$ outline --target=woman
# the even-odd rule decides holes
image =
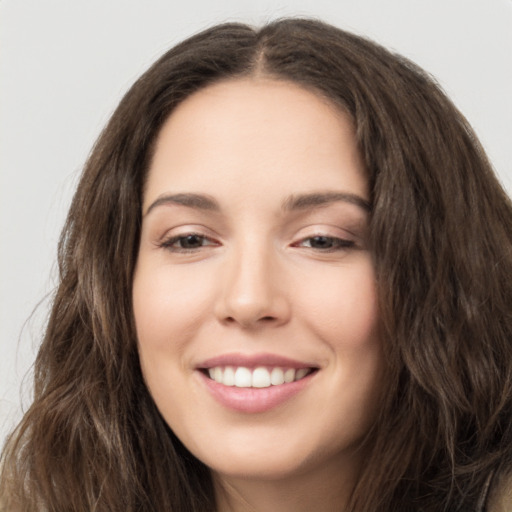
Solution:
[[[34,402],[8,443],[3,456],[2,495],[4,510],[177,510],[505,511],[512,464],[512,283],[512,209],[469,125],[431,79],[414,65],[368,41],[316,21],[284,19],[257,30],[236,23],[214,27],[176,46],[155,63],[127,93],[91,154],[73,202],[59,248],[60,280],[47,330],[36,364]]]

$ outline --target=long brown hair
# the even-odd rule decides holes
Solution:
[[[331,99],[353,118],[360,151],[366,164],[372,199],[370,241],[375,263],[389,378],[378,420],[366,439],[371,449],[347,511],[417,510],[427,512],[477,510],[488,483],[512,472],[512,208],[470,126],[429,76],[408,61],[371,42],[317,21],[285,18],[257,30],[241,24],[224,24],[199,33],[167,52],[134,85],[125,96],[92,151],[78,186],[59,246],[60,279],[47,329],[36,361],[34,402],[4,448],[0,498],[6,511],[214,511],[215,502],[209,470],[186,450],[161,418],[143,382],[138,359],[130,290],[140,235],[142,190],[156,135],[175,107],[192,93],[216,81],[258,74],[297,83]]]

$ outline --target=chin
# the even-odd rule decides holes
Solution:
[[[317,444],[314,435],[309,435],[302,429],[295,438],[288,432],[280,433],[267,431],[260,425],[258,433],[231,434],[223,444],[220,440],[213,446],[202,446],[209,449],[202,449],[194,450],[194,454],[211,469],[213,473],[222,477],[247,480],[276,481],[296,478],[309,473],[312,474],[323,468],[338,466],[342,468],[348,461],[353,462],[357,447],[360,443],[352,439],[328,438]]]

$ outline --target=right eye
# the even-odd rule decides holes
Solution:
[[[204,235],[194,233],[188,233],[180,235],[173,236],[165,240],[161,243],[161,247],[174,252],[194,252],[206,246],[214,246],[218,244]]]

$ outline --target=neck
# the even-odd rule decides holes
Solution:
[[[326,464],[314,471],[300,473],[282,478],[275,478],[265,477],[257,478],[225,476],[214,474],[214,482],[217,505],[217,512],[278,512],[324,512],[341,511],[345,509],[356,482],[359,465],[352,464],[348,467],[341,467],[337,464]]]

